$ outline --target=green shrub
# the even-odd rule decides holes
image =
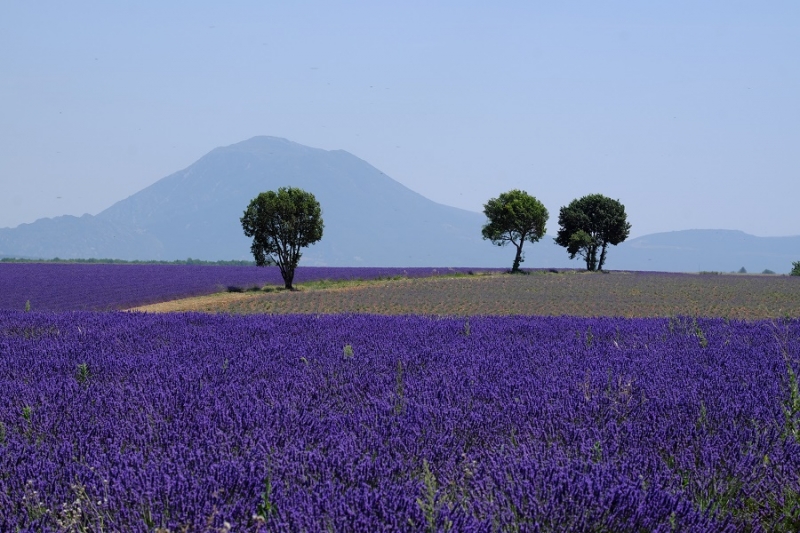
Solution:
[[[794,276],[800,276],[800,261],[793,262],[793,267],[791,271],[791,275]]]
[[[87,363],[82,363],[77,365],[75,373],[75,378],[79,383],[84,384],[89,380],[90,374]]]

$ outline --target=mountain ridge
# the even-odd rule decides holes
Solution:
[[[401,184],[367,162],[343,150],[322,150],[276,137],[260,136],[209,151],[194,163],[121,200],[96,215],[54,217],[0,230],[0,256],[174,260],[190,257],[207,260],[250,259],[250,240],[245,237],[238,221],[250,200],[260,192],[284,186],[297,186],[312,192],[322,205],[325,228],[322,241],[304,250],[301,264],[312,266],[424,266],[509,267],[514,255],[510,247],[497,247],[481,238],[480,228],[485,222],[484,214],[438,204]],[[699,271],[704,270],[729,271],[744,267],[751,271],[787,272],[800,256],[800,237],[756,237],[737,230],[682,230],[638,236],[610,249],[607,268],[625,270]],[[546,235],[539,243],[525,245],[526,267],[581,268],[580,260],[572,260]]]
[[[213,150],[188,167],[165,177],[94,216],[71,225],[72,236],[64,235],[60,246],[38,231],[51,223],[39,222],[12,230],[0,230],[0,254],[9,255],[77,257],[114,256],[121,259],[142,259],[142,247],[152,246],[151,259],[182,259],[190,256],[202,259],[245,259],[249,254],[250,241],[243,235],[239,219],[250,200],[260,192],[283,186],[297,186],[314,193],[321,204],[326,227],[322,241],[304,251],[304,264],[317,265],[420,266],[458,264],[477,266],[497,266],[504,256],[480,238],[482,215],[433,202],[399,183],[364,161],[343,150],[328,151],[305,146],[275,137],[257,137]],[[103,234],[101,229],[133,244],[130,251],[109,244],[110,237],[91,243],[93,234]]]

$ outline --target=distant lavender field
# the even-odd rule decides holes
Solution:
[[[798,531],[800,527],[800,395],[793,377],[800,373],[800,320],[742,322],[719,319],[632,319],[548,317],[421,318],[354,315],[295,316],[237,316],[186,314],[0,312],[0,531],[339,531],[366,532],[451,531],[455,532],[532,531],[685,532]]]
[[[0,263],[0,309],[23,310],[29,300],[33,310],[65,311],[70,310],[109,310],[122,309],[180,298],[213,293],[231,287],[243,289],[271,284],[283,285],[278,267],[124,264]],[[345,268],[301,267],[297,269],[294,282],[299,283],[320,280],[372,279],[395,276],[420,277],[458,272],[468,272],[468,268]]]

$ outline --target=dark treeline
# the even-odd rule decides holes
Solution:
[[[166,260],[127,260],[103,258],[73,259],[64,259],[56,257],[51,259],[11,258],[1,258],[0,262],[23,263],[71,263],[124,264],[163,264],[186,265],[204,265],[227,266],[256,266],[255,261],[241,260],[225,260],[211,261],[189,258],[182,260],[164,261]]]

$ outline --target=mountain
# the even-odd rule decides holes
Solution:
[[[95,216],[46,218],[11,229],[0,229],[0,255],[33,257],[147,259],[250,259],[250,240],[244,236],[239,220],[249,201],[261,192],[294,185],[313,193],[322,206],[325,227],[322,241],[305,249],[300,265],[359,266],[502,266],[510,262],[508,250],[502,250],[481,239],[480,229],[485,220],[482,214],[438,204],[415,193],[359,158],[342,150],[324,151],[273,137],[258,137],[212,151],[187,168],[166,177]]]
[[[744,267],[749,273],[759,273],[766,269],[779,273],[787,273],[791,270],[792,262],[800,260],[800,236],[776,237],[759,237],[732,230],[686,230],[647,235],[624,242],[609,252],[613,264],[625,265],[624,270],[659,270],[684,272],[715,271],[732,272]]]
[[[58,257],[66,259],[79,258],[104,258],[127,259],[160,258],[163,254],[163,245],[157,238],[129,225],[107,221],[86,214],[80,217],[69,215],[40,219],[30,224],[22,224],[13,229],[5,228],[0,229],[0,257],[37,258],[48,259]]]
[[[96,215],[50,217],[13,228],[0,229],[0,257],[154,259],[250,259],[250,240],[244,236],[239,220],[249,201],[261,192],[294,185],[313,193],[322,206],[325,227],[322,241],[304,250],[301,265],[332,266],[426,266],[511,267],[513,247],[499,248],[481,239],[482,214],[438,204],[407,188],[349,152],[315,149],[275,137],[257,137],[230,146],[216,148],[187,168],[162,179]],[[734,271],[744,267],[751,273],[768,269],[781,273],[789,272],[792,261],[800,260],[800,237],[757,237],[733,230],[691,230],[646,235],[610,248],[606,267],[614,270],[703,271]],[[545,236],[539,243],[525,245],[526,267],[582,268],[580,260],[569,260],[564,249],[554,244],[552,236]]]

